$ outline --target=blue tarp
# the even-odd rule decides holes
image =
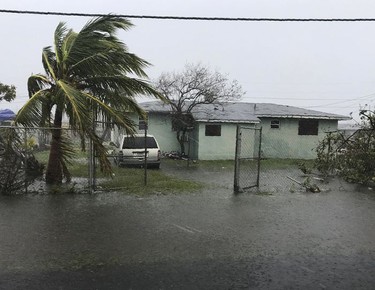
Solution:
[[[15,114],[12,110],[8,109],[0,109],[0,121],[4,121],[13,120],[15,118]]]

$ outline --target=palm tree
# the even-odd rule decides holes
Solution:
[[[94,128],[96,117],[100,118],[106,126],[124,128],[127,133],[135,133],[134,124],[126,112],[134,112],[141,116],[146,113],[139,107],[135,99],[136,95],[146,95],[162,98],[160,94],[144,79],[148,77],[143,69],[150,63],[129,52],[126,46],[115,34],[118,29],[128,30],[132,25],[127,19],[108,15],[91,20],[77,33],[67,28],[65,23],[59,23],[54,33],[54,46],[43,48],[42,58],[45,74],[32,75],[28,80],[29,100],[17,114],[16,122],[26,126],[43,126],[50,125],[52,137],[49,158],[46,171],[46,182],[50,184],[61,184],[64,178],[69,181],[71,177],[67,166],[73,153],[72,145],[62,132],[62,121],[64,114],[68,118],[70,128],[79,134],[83,150],[86,139],[92,139],[95,154],[98,158],[102,172],[111,172],[111,166],[101,139],[95,132]]]

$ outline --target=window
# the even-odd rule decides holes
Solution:
[[[305,119],[301,119],[300,121],[299,119],[299,124],[298,135],[318,135],[318,128],[319,124],[318,120]]]
[[[221,125],[206,125],[205,128],[205,136],[221,136]]]
[[[148,148],[158,148],[158,146],[154,137],[151,137],[147,136],[145,145],[145,138],[143,137],[130,137],[124,138],[122,149],[144,149],[146,144],[147,149]]]
[[[271,129],[279,129],[280,127],[280,121],[278,120],[271,120]]]

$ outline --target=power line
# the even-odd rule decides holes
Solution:
[[[271,100],[303,100],[303,98],[299,97],[263,97],[259,96],[261,97],[256,97],[260,99]],[[307,100],[316,101],[323,101],[321,100],[330,101],[341,101],[344,99],[340,98],[310,98]]]
[[[67,12],[43,11],[15,10],[0,9],[0,13],[21,14],[39,15],[64,16],[92,17],[121,17],[128,18],[147,19],[170,20],[178,20],[201,21],[234,21],[257,22],[374,22],[375,18],[263,18],[235,17],[211,17],[181,16],[172,16],[150,15],[140,15],[118,14],[85,13]]]
[[[361,100],[366,101],[372,101],[370,100],[362,100],[369,97],[374,97],[375,93],[374,93],[372,94],[371,94],[363,96],[353,99],[341,100],[340,102],[336,102],[327,104],[317,105],[305,107],[308,108],[312,108],[324,106],[330,106],[339,104],[349,102],[357,102]]]

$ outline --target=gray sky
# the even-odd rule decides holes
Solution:
[[[130,50],[154,65],[146,70],[151,80],[157,78],[162,72],[182,70],[186,63],[201,63],[228,75],[230,79],[237,79],[246,92],[243,101],[276,103],[347,115],[353,112],[357,115],[359,107],[367,104],[375,109],[375,22],[243,22],[191,21],[131,19],[135,27],[127,32],[122,32],[118,35],[128,46]],[[170,0],[157,0],[117,1],[113,0],[65,1],[1,0],[0,9],[93,13],[107,13],[137,15],[148,15],[275,18],[375,18],[375,1],[371,0],[193,0],[186,1]],[[54,30],[60,21],[66,22],[69,27],[77,31],[91,18],[74,17],[8,14],[0,13],[1,59],[0,82],[17,86],[17,99],[11,104],[4,102],[0,103],[1,108],[19,109],[27,99],[27,78],[33,73],[43,72],[41,61],[41,52],[43,47],[52,45]]]

